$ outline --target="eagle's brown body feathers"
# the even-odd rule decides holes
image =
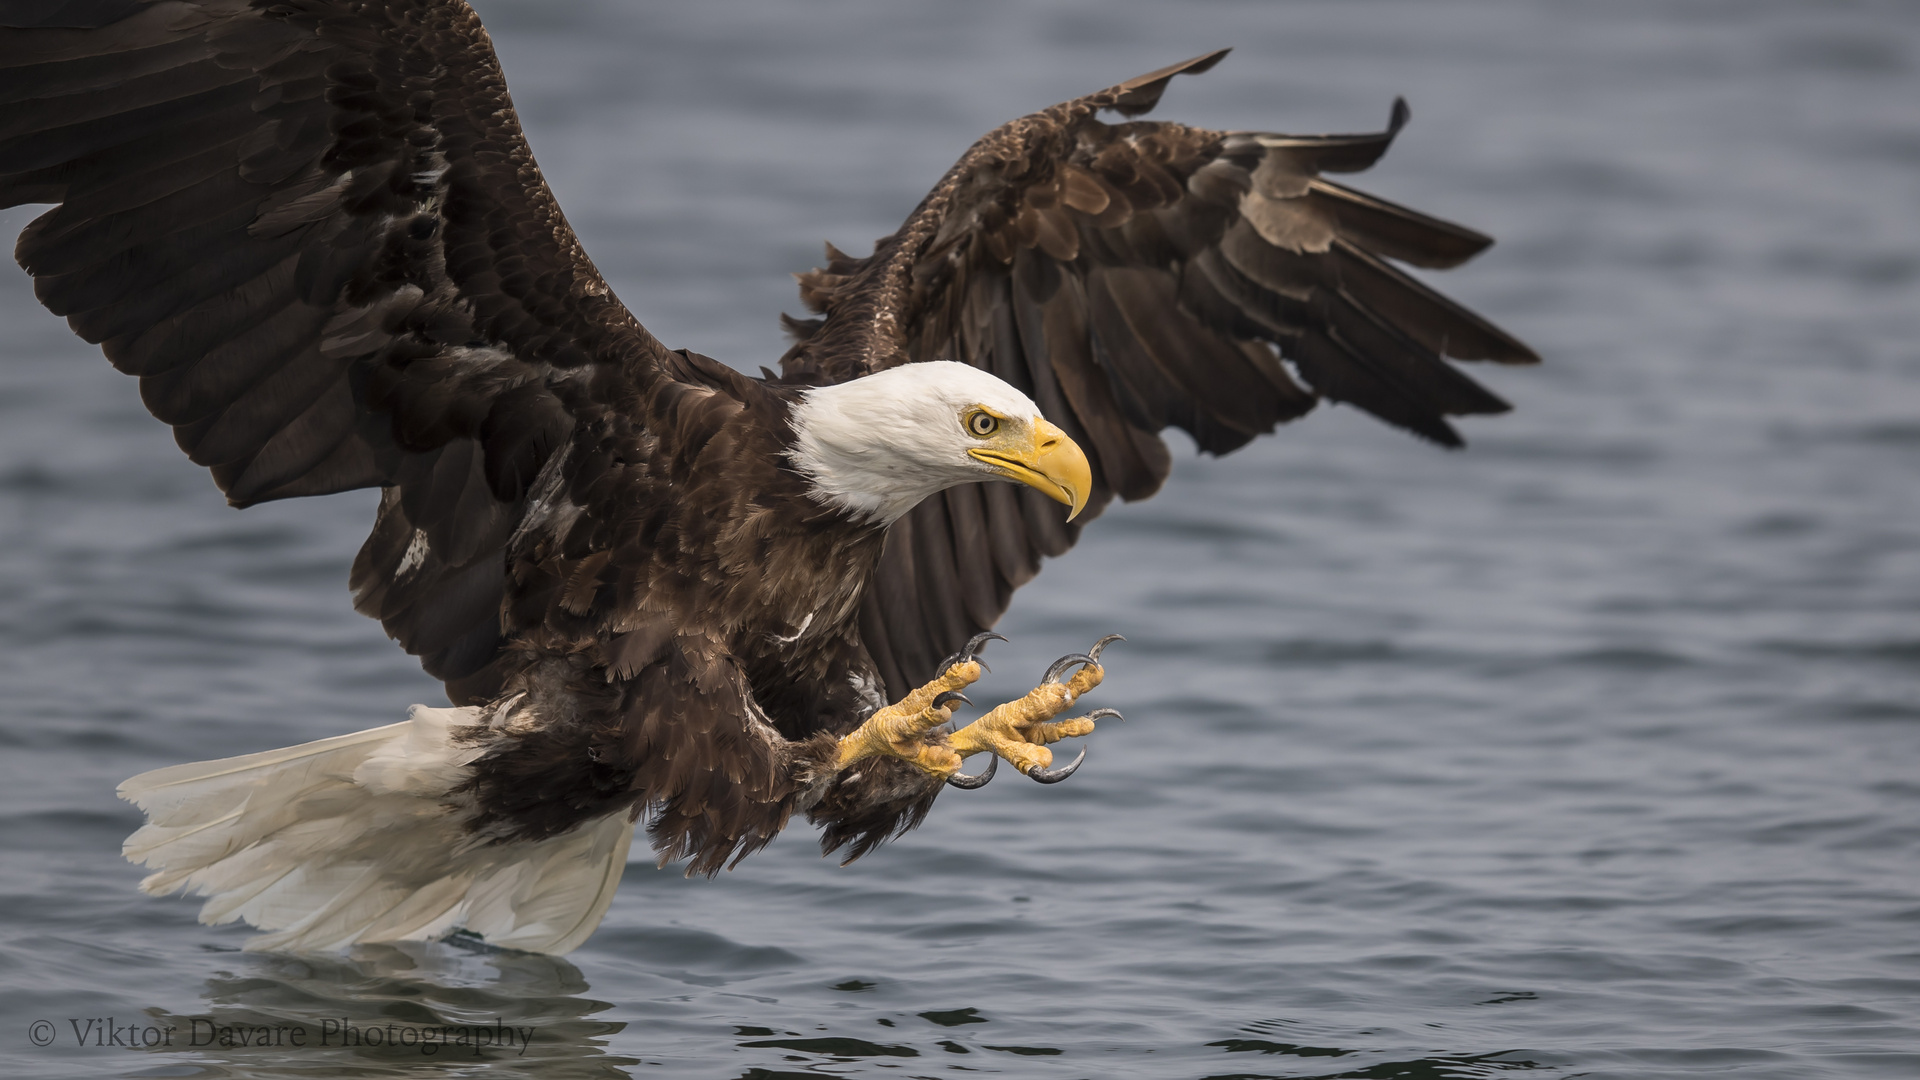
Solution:
[[[1319,173],[1367,168],[1394,134],[1282,138],[1099,117],[1145,113],[1175,73],[1207,69],[1219,53],[1020,119],[976,143],[898,231],[864,260],[840,255],[802,279],[802,298],[823,318],[797,322],[781,379],[759,380],[657,342],[618,301],[586,257],[529,154],[484,30],[460,0],[104,1],[50,5],[0,33],[0,202],[61,204],[27,228],[16,251],[44,303],[140,382],[144,400],[236,505],[366,487],[384,489],[377,523],[352,568],[353,598],[463,703],[494,710],[470,779],[471,828],[504,841],[554,836],[618,810],[648,811],[655,848],[709,872],[768,841],[797,810],[824,824],[826,846],[859,854],[925,815],[940,784],[895,760],[821,780],[833,739],[930,674],[937,660],[1001,616],[1014,590],[1079,535],[1038,491],[993,483],[947,489],[883,532],[821,503],[788,461],[791,411],[808,385],[845,382],[903,362],[952,358],[990,371],[1030,396],[1091,458],[1095,490],[1082,524],[1111,499],[1151,495],[1169,472],[1160,429],[1178,425],[1210,453],[1226,453],[1329,397],[1446,444],[1458,441],[1444,417],[1506,407],[1441,358],[1532,361],[1527,348],[1384,262],[1449,267],[1485,247],[1486,237],[1329,184]]]

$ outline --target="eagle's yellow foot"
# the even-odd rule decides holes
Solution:
[[[1004,703],[947,738],[947,745],[962,758],[983,752],[993,753],[996,763],[978,777],[950,776],[949,782],[962,787],[980,787],[990,778],[999,758],[1004,758],[1018,770],[1041,783],[1054,783],[1069,777],[1085,759],[1084,748],[1072,763],[1060,769],[1049,769],[1054,757],[1047,744],[1092,733],[1096,719],[1121,716],[1113,709],[1100,709],[1080,718],[1054,720],[1078,698],[1101,683],[1104,673],[1097,659],[1104,647],[1123,638],[1112,634],[1096,643],[1086,654],[1068,655],[1051,665],[1039,686],[1016,701]],[[1077,665],[1079,670],[1063,681],[1064,672]]]
[[[905,695],[900,701],[875,711],[861,726],[838,741],[835,768],[842,770],[867,757],[888,756],[906,760],[935,777],[947,778],[958,772],[962,758],[933,730],[948,722],[956,705],[969,702],[960,691],[978,680],[985,667],[975,657],[988,639],[1005,639],[996,634],[985,633],[975,636],[961,653],[945,661],[937,678]]]

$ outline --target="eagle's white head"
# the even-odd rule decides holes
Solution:
[[[887,526],[936,492],[965,483],[993,479],[1025,483],[1070,507],[1069,520],[1084,507],[1091,489],[1091,468],[1082,450],[1059,428],[1043,418],[1033,400],[999,378],[961,362],[939,361],[907,364],[841,384],[809,389],[791,414],[796,440],[789,454],[793,466],[811,481],[813,497],[862,521]]]

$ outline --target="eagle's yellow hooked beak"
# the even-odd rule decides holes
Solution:
[[[1089,462],[1080,447],[1059,428],[1043,418],[1036,417],[1027,425],[1024,433],[1014,430],[987,446],[968,448],[968,454],[1007,478],[1029,485],[1070,507],[1069,522],[1080,513],[1090,496],[1092,480]]]

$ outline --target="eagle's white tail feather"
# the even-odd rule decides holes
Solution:
[[[206,924],[243,920],[270,933],[248,940],[248,949],[319,950],[360,942],[431,939],[463,928],[496,945],[548,953],[566,953],[581,944],[604,917],[625,865],[634,825],[624,813],[596,820],[550,840],[490,844],[467,833],[452,795],[483,748],[453,741],[451,729],[485,722],[480,710],[413,707],[406,722],[277,750],[150,771],[123,782],[118,793],[147,812],[150,821],[123,845],[127,858],[155,869],[140,885],[154,895],[184,889],[209,898],[199,916]]]

